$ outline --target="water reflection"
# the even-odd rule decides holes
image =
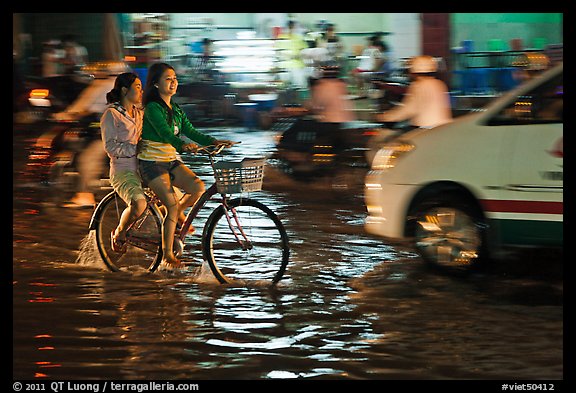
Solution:
[[[260,197],[282,217],[289,232],[292,252],[288,268],[290,279],[273,289],[245,283],[219,285],[201,260],[188,273],[130,271],[114,273],[105,270],[95,251],[87,226],[91,211],[49,211],[40,206],[41,197],[35,190],[26,193],[16,190],[13,226],[13,378],[86,379],[276,379],[307,378],[330,379],[562,379],[563,363],[562,281],[556,276],[548,277],[487,274],[465,280],[429,273],[409,248],[388,244],[364,234],[362,226],[363,208],[356,195],[335,195],[324,189],[320,195],[302,189],[271,171]],[[238,156],[254,151],[269,151],[272,140],[267,133],[243,135]],[[207,180],[209,175],[201,161],[194,161],[194,170]],[[234,138],[224,131],[216,137]]]

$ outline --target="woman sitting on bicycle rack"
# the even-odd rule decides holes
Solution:
[[[141,107],[142,95],[142,82],[135,73],[127,72],[117,76],[114,87],[105,97],[109,106],[101,117],[101,134],[105,150],[110,158],[110,183],[119,196],[127,203],[127,207],[122,213],[118,226],[111,234],[111,247],[114,252],[123,252],[125,248],[126,230],[146,209],[146,199],[138,173],[137,148],[142,129],[143,117],[143,111]]]
[[[178,221],[184,217],[183,211],[187,208],[193,206],[205,189],[204,183],[197,175],[179,160],[177,153],[189,151],[194,152],[200,145],[221,144],[231,145],[232,141],[224,140],[219,140],[196,130],[180,107],[170,99],[176,94],[178,83],[174,68],[167,63],[156,63],[149,67],[143,98],[145,108],[141,142],[138,156],[140,173],[143,181],[158,197],[167,210],[162,226],[162,250],[163,254],[162,263],[177,267],[181,264],[175,256],[173,250],[173,241]],[[187,194],[179,201],[173,186],[183,189]],[[188,144],[180,138],[181,134],[194,141]]]

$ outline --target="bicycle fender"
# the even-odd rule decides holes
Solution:
[[[98,204],[93,213],[88,227],[90,231],[91,230],[96,229],[96,226],[100,218],[101,214],[102,206],[104,206],[104,202],[110,199],[115,197],[116,193],[115,191],[112,191],[106,195]]]

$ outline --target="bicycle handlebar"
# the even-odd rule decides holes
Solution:
[[[200,153],[205,154],[209,156],[213,156],[217,155],[222,152],[223,149],[228,147],[232,147],[233,145],[241,143],[242,142],[233,142],[230,144],[226,143],[210,144],[212,145],[201,146],[194,150],[193,153],[196,154]]]

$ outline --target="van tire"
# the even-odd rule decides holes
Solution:
[[[485,220],[478,204],[454,191],[445,191],[438,192],[424,196],[413,203],[407,218],[407,235],[413,239],[414,246],[425,262],[430,266],[450,273],[466,273],[484,266],[488,260],[487,229]]]

